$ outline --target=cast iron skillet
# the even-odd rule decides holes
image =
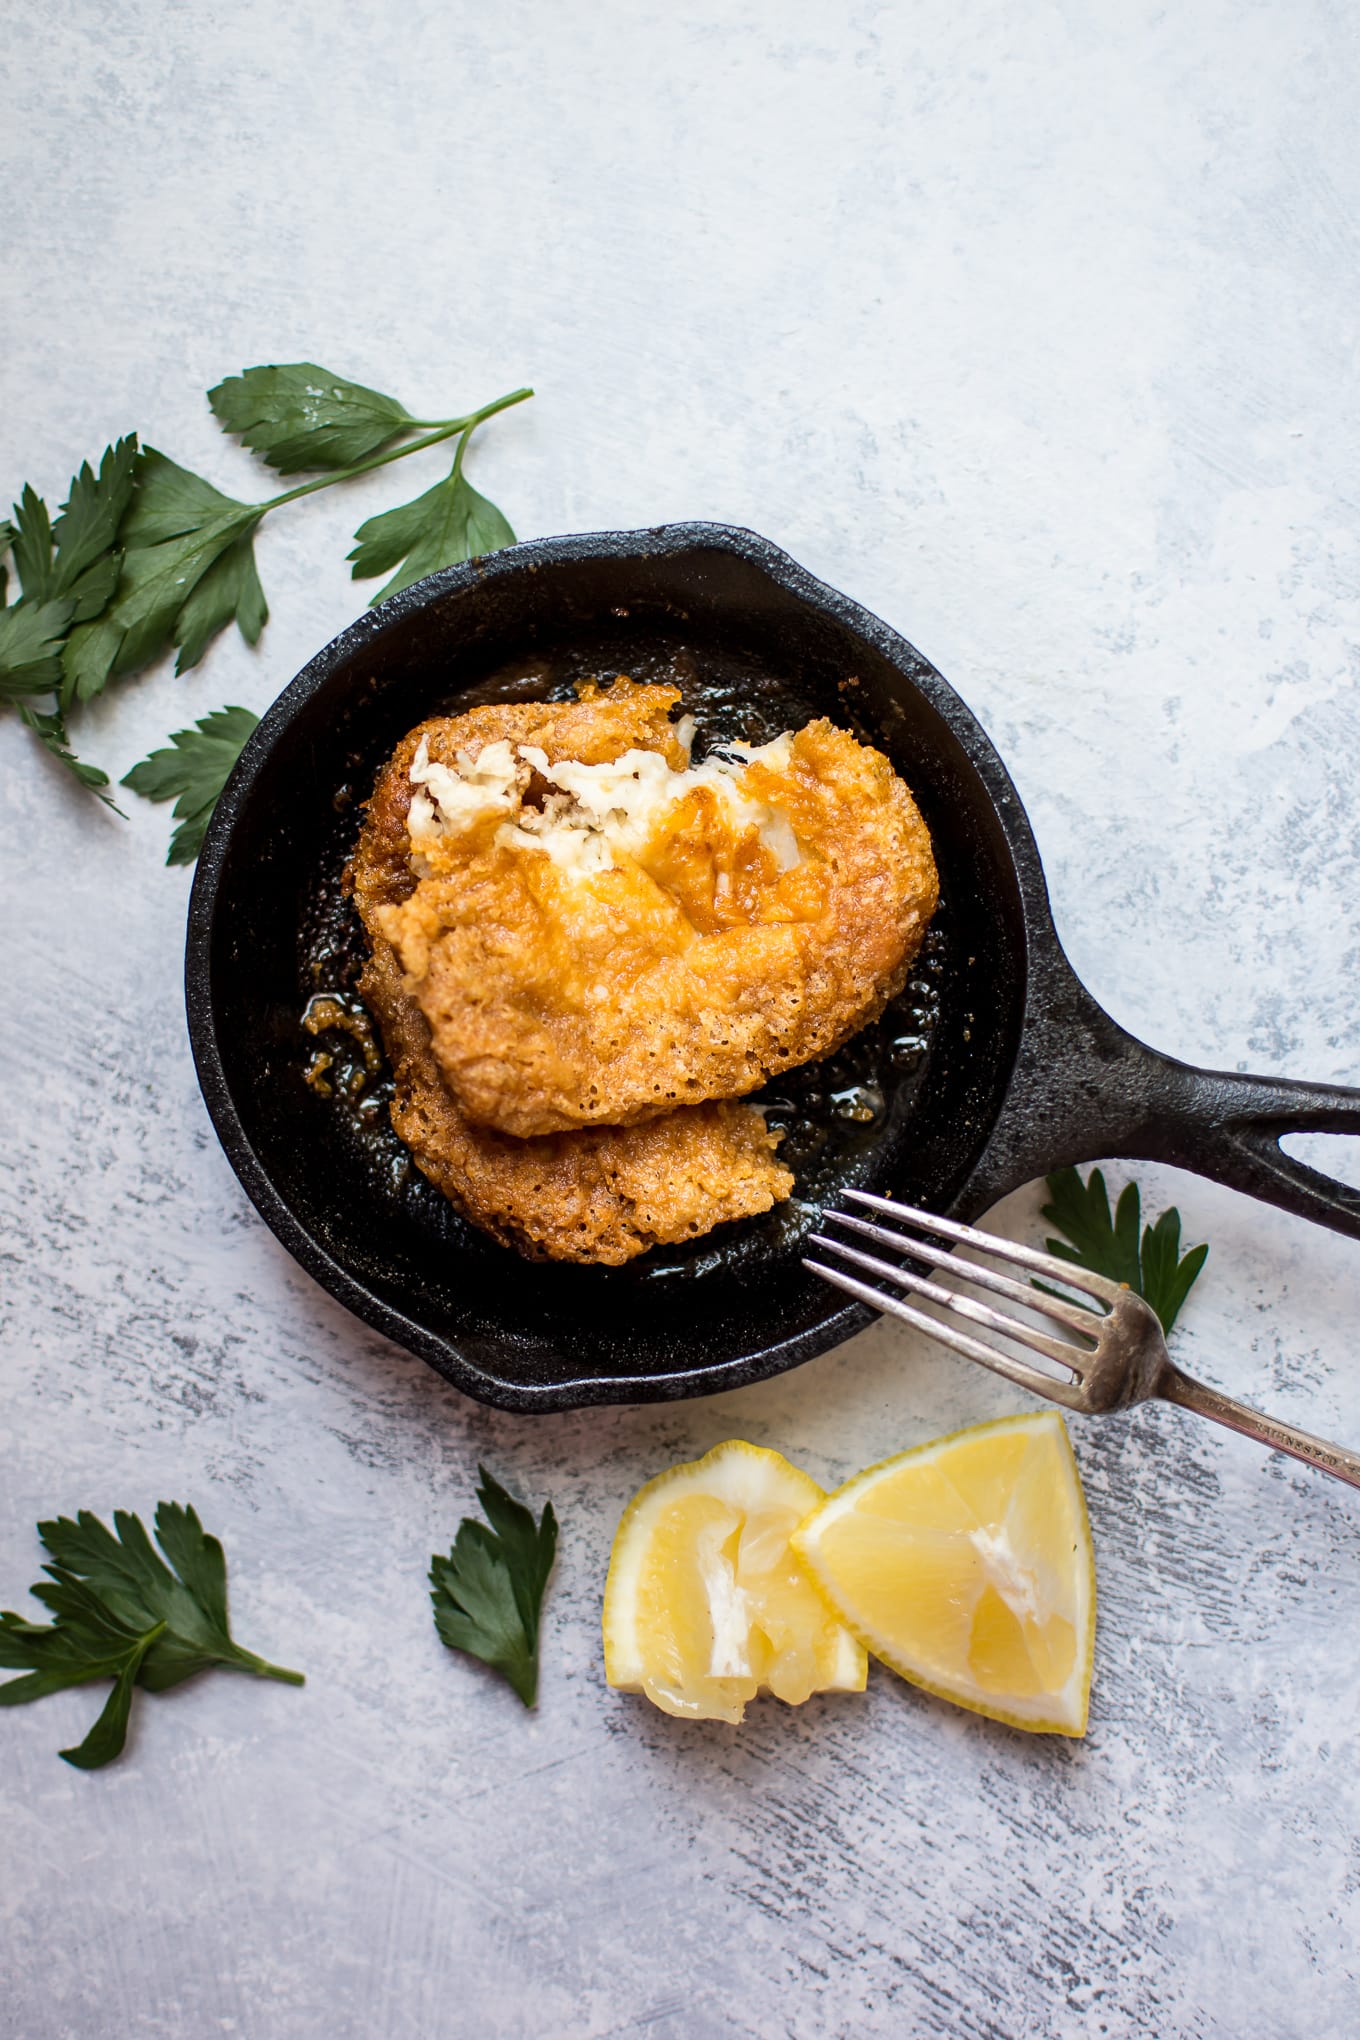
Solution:
[[[336,790],[351,785],[362,800],[399,736],[501,663],[576,642],[618,642],[618,671],[645,668],[648,644],[677,640],[760,683],[794,673],[805,696],[843,723],[848,712],[889,754],[916,794],[937,846],[948,938],[940,1016],[921,1081],[855,1160],[847,1178],[970,1221],[1015,1187],[1065,1163],[1110,1157],[1148,1158],[1182,1166],[1360,1238],[1360,1194],[1291,1159],[1278,1145],[1286,1132],[1360,1132],[1360,1090],[1197,1070],[1143,1046],[1101,1011],[1074,975],[1056,939],[1034,838],[1010,778],[972,715],[928,661],[880,621],[748,531],[701,523],[531,542],[431,576],[363,617],[318,655],[276,701],[247,745],[211,820],[190,903],[186,969],[188,1020],[199,1077],[216,1130],[245,1189],[281,1242],[338,1300],[482,1402],[528,1412],[712,1393],[765,1379],[845,1340],[872,1316],[801,1269],[796,1222],[725,1227],[687,1257],[647,1256],[622,1271],[530,1264],[467,1228],[420,1177],[395,1188],[302,1082],[300,929],[315,893],[318,845],[337,838]]]

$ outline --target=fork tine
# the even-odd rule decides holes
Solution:
[[[852,1200],[926,1231],[973,1246],[977,1250],[1011,1261],[1072,1288],[1084,1291],[1111,1305],[1120,1295],[1121,1285],[1058,1258],[909,1205],[852,1188],[843,1193]]]
[[[1049,1376],[1023,1362],[1011,1359],[996,1349],[928,1316],[925,1312],[854,1277],[804,1257],[803,1266],[875,1310],[895,1316],[952,1349],[1032,1393],[1075,1410],[1079,1405],[1072,1385]]]
[[[869,1239],[958,1274],[960,1278],[1060,1322],[1093,1342],[1097,1338],[1101,1315],[1066,1299],[1037,1294],[1033,1287],[963,1257],[956,1251],[891,1231],[830,1207],[822,1211],[823,1222],[832,1220]]]
[[[962,1295],[928,1278],[882,1260],[836,1240],[813,1232],[810,1240],[893,1284],[919,1294],[956,1315],[997,1332],[1066,1367],[1079,1376],[1089,1353],[1066,1340],[1058,1339],[970,1297]]]

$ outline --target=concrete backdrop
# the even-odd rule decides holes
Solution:
[[[1190,0],[1186,6],[911,4],[393,6],[81,0],[10,16],[3,42],[3,488],[31,480],[56,506],[74,463],[129,427],[236,494],[267,494],[260,469],[216,431],[201,392],[248,362],[314,357],[438,416],[530,380],[540,394],[477,441],[470,472],[524,535],[705,516],[751,524],[902,628],[934,658],[992,732],[1034,817],[1063,938],[1094,992],[1134,1031],[1193,1060],[1357,1083],[1360,193],[1353,15],[1322,0]],[[1077,1430],[1103,1595],[1091,1730],[1081,1747],[1023,1738],[874,1676],[867,1701],[755,1706],[740,1730],[677,1725],[602,1686],[597,1611],[613,1525],[642,1478],[733,1433],[781,1447],[822,1480],[1023,1399],[886,1326],[776,1383],[713,1401],[528,1422],[486,1412],[353,1322],[290,1263],[237,1189],[197,1097],[179,998],[186,874],[162,870],[167,815],[135,801],[120,824],[64,783],[9,715],[0,726],[4,986],[0,998],[0,1599],[25,1608],[41,1515],[186,1497],[226,1541],[241,1639],[308,1672],[304,1693],[211,1677],[139,1710],[126,1760],[91,1777],[56,1761],[95,1711],[79,1692],[0,1717],[0,2028],[24,2040],[308,2036],[941,2036],[1342,2036],[1354,2030],[1360,1916],[1357,1496],[1169,1410]],[[1176,1341],[1182,1364],[1323,1433],[1360,1442],[1354,1245],[1191,1178],[1144,1170],[1145,1189],[1213,1249]],[[119,773],[185,720],[227,700],[260,708],[362,604],[342,561],[356,523],[442,472],[436,454],[271,519],[258,546],[273,617],[257,652],[225,637],[186,679],[161,668],[111,695],[81,722],[83,746]],[[478,1456],[563,1518],[537,1715],[436,1642],[422,1572],[467,1505]],[[1035,1238],[1038,1193],[1024,1192],[993,1222]]]

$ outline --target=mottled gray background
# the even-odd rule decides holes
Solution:
[[[908,631],[992,730],[1031,810],[1073,960],[1125,1024],[1192,1059],[1358,1082],[1357,438],[1360,289],[1354,11],[1319,0],[856,4],[337,5],[75,4],[8,13],[3,47],[3,484],[61,492],[74,460],[130,427],[239,494],[268,490],[212,423],[200,391],[246,363],[313,355],[438,415],[532,380],[538,398],[486,431],[471,469],[524,535],[705,515],[750,524]],[[238,1191],[199,1104],[179,1004],[186,875],[163,870],[164,809],[113,821],[66,786],[7,717],[0,729],[3,880],[0,1564],[5,1605],[24,1604],[41,1514],[189,1497],[227,1542],[241,1638],[308,1671],[303,1693],[214,1677],[141,1710],[125,1762],[85,1777],[55,1759],[92,1716],[80,1693],[0,1718],[0,2029],[13,2036],[336,2036],[942,2036],[1347,2036],[1357,2025],[1359,1498],[1172,1411],[1078,1432],[1103,1593],[1091,1731],[1082,1747],[1027,1740],[875,1676],[866,1702],[755,1707],[742,1729],[681,1727],[603,1688],[597,1622],[607,1548],[622,1501],[657,1466],[735,1433],[782,1447],[822,1479],[1018,1400],[897,1331],[879,1329],[776,1384],[712,1402],[533,1421],[490,1415],[354,1323],[293,1267]],[[1148,1174],[1214,1252],[1177,1340],[1184,1364],[1321,1431],[1360,1442],[1354,1246],[1188,1177]],[[342,559],[357,521],[435,479],[431,457],[270,521],[258,549],[274,616],[257,653],[224,639],[187,679],[157,670],[85,719],[87,748],[119,773],[180,721],[229,699],[261,707],[360,606]],[[424,1564],[457,1524],[479,1455],[563,1516],[537,1715],[437,1644],[424,1602]],[[997,1219],[1033,1237],[1038,1196],[1025,1193]]]

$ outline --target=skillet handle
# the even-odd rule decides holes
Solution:
[[[968,1210],[977,1213],[1005,1193],[1061,1166],[1115,1158],[1159,1161],[1190,1170],[1360,1240],[1360,1192],[1286,1154],[1279,1145],[1282,1135],[1307,1132],[1360,1135],[1360,1089],[1207,1070],[1189,1065],[1156,1051],[1125,1031],[1091,997],[1056,946],[1040,950],[1020,1051],[1003,1112],[966,1192]]]
[[[1182,1166],[1356,1238],[1360,1238],[1360,1190],[1336,1180],[1286,1153],[1279,1144],[1282,1135],[1310,1132],[1360,1135],[1360,1089],[1202,1070],[1172,1063],[1180,1095],[1163,1150],[1157,1158]]]

